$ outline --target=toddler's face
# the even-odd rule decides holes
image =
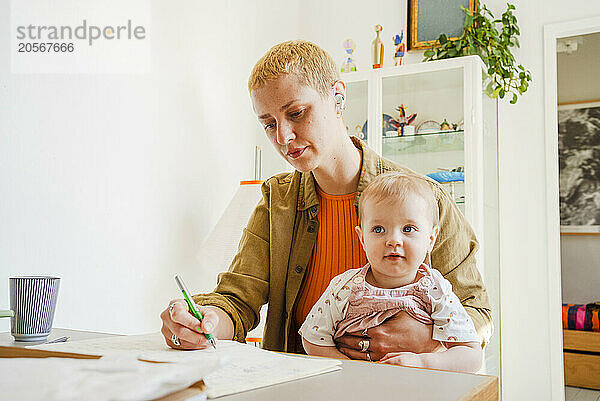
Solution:
[[[361,226],[356,229],[372,269],[382,278],[389,278],[392,282],[395,279],[412,276],[423,262],[428,251],[432,249],[439,231],[438,227],[433,225],[431,213],[425,200],[417,194],[410,194],[404,202],[389,200],[378,202],[369,198],[364,208],[364,214]]]

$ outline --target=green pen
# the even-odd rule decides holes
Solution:
[[[190,297],[186,287],[181,278],[177,275],[175,275],[175,280],[183,295],[187,303],[191,313],[202,323],[203,318],[202,314],[198,310]],[[209,340],[212,346],[216,349],[215,341],[211,333],[203,333],[207,340]]]

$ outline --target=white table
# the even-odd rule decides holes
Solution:
[[[43,344],[46,342],[65,336],[70,337],[70,341],[75,341],[80,340],[91,339],[106,336],[113,336],[114,334],[95,332],[69,329],[53,328],[51,333],[46,341],[32,342],[24,342],[14,341],[14,339],[9,332],[0,332],[0,346],[7,346],[24,347]]]
[[[220,401],[243,401],[318,400],[348,401],[381,400],[441,401],[498,400],[498,377],[414,368],[410,368],[359,361],[343,361],[342,369],[338,371],[220,398]],[[53,329],[48,341],[63,336],[70,336],[72,341],[115,335],[111,334],[65,329]],[[35,343],[14,342],[9,333],[0,333],[0,346],[27,346]]]

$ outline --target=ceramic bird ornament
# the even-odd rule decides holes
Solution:
[[[406,112],[406,108],[404,105],[400,105],[396,110],[399,112],[400,116],[398,121],[400,126],[398,131],[400,136],[404,136],[404,127],[414,122],[417,116],[417,113],[414,113],[408,116],[407,116]]]

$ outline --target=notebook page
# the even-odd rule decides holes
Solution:
[[[140,358],[160,362],[171,362],[186,361],[195,358],[191,355],[180,355],[189,353],[172,349],[166,345],[164,338],[160,333],[153,333],[149,334],[101,337],[99,338],[59,343],[35,345],[27,348],[42,349],[52,351],[65,352],[69,352],[92,355],[123,354],[132,354],[140,357],[144,353],[148,358]],[[190,351],[193,353],[199,352],[197,351]]]
[[[118,353],[135,355],[141,359],[165,362],[196,362],[206,364],[222,364],[220,368],[204,377],[208,398],[214,398],[334,371],[340,369],[341,361],[331,359],[296,357],[263,350],[254,346],[232,341],[218,340],[217,350],[210,348],[203,350],[186,351],[174,350],[166,345],[160,332],[145,335],[121,336],[34,346],[30,348],[98,355],[106,355]]]

